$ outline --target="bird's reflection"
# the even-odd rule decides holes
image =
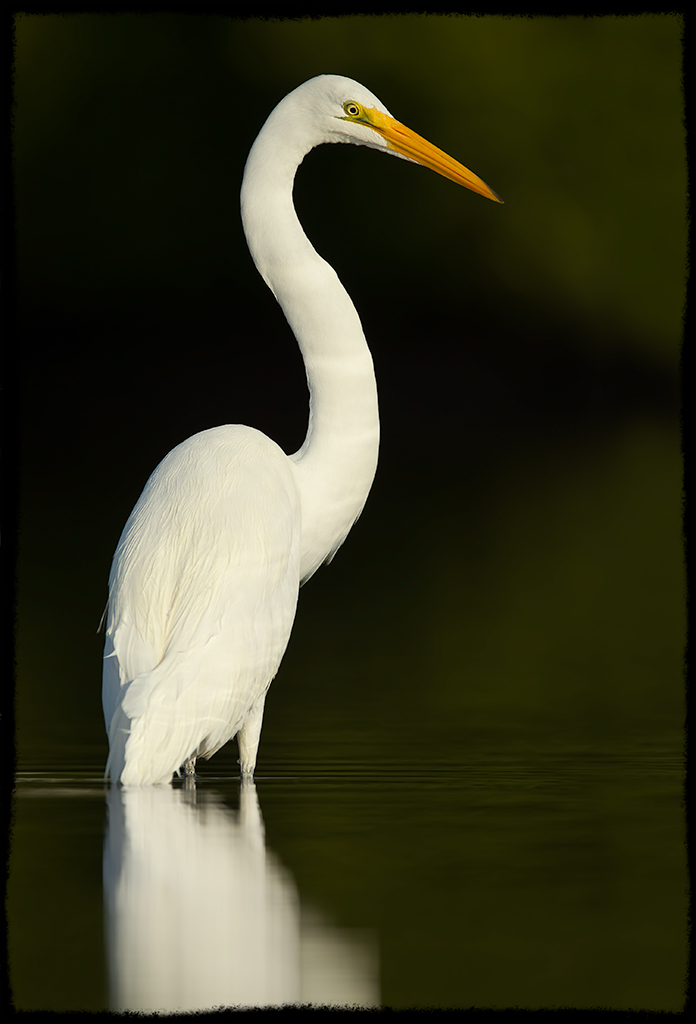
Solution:
[[[216,798],[190,787],[111,787],[108,797],[109,816],[104,857],[104,878],[112,1010],[192,1010],[223,1006],[257,1006],[287,1004],[351,1005],[375,1006],[379,1003],[375,949],[368,933],[340,932],[302,908],[294,881],[265,845],[263,822],[254,783],[241,784],[239,811],[232,811]]]

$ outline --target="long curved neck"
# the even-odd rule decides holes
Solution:
[[[342,543],[365,504],[376,470],[379,441],[378,399],[373,364],[357,312],[333,268],[318,255],[302,230],[291,197],[296,168],[314,143],[308,139],[295,145],[288,139],[279,144],[272,114],[252,147],[246,165],[241,194],[242,219],[247,242],[256,267],[281,306],[300,347],[305,364],[310,396],[309,428],[303,446],[291,457],[296,469],[302,508],[302,580],[307,579]]]

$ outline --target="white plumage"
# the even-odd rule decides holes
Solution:
[[[366,502],[376,468],[379,440],[377,393],[372,361],[355,308],[332,268],[314,251],[297,218],[291,196],[295,173],[304,156],[320,142],[347,142],[370,146],[428,166],[491,199],[499,198],[476,176],[394,120],[377,98],[354,80],[322,75],[293,90],[271,113],[249,153],[240,197],[244,230],[255,265],[279,302],[299,344],[306,367],[310,396],[309,432],[301,449],[290,457],[260,431],[244,426],[221,426],[196,434],[171,451],[152,474],[124,529],[111,567],[103,681],[103,706],[110,747],[106,770],[114,782],[142,785],[168,782],[183,763],[212,754],[237,734],[243,776],[254,773],[266,692],[281,663],[294,619],[299,587],[342,543]]]

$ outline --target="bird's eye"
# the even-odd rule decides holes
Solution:
[[[348,116],[352,118],[359,117],[362,112],[362,107],[357,102],[353,101],[348,101],[342,105],[345,112]]]

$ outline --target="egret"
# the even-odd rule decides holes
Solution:
[[[182,769],[192,776],[196,758],[209,757],[237,735],[242,778],[254,775],[266,695],[286,648],[295,616],[299,587],[339,549],[366,502],[376,470],[379,442],[378,400],[373,364],[357,312],[333,268],[318,255],[301,228],[291,195],[297,168],[311,149],[323,143],[353,143],[418,163],[496,202],[503,201],[475,174],[394,119],[377,97],[359,83],[344,77],[321,74],[290,92],[272,111],[250,150],[240,195],[243,227],[254,264],[280,305],[300,347],[310,394],[309,426],[302,448],[290,456],[259,430],[243,425],[216,426],[196,434],[174,448],[153,471],[122,532],[111,566],[103,674],[103,708],[110,747],[105,774],[125,785],[167,784]]]

